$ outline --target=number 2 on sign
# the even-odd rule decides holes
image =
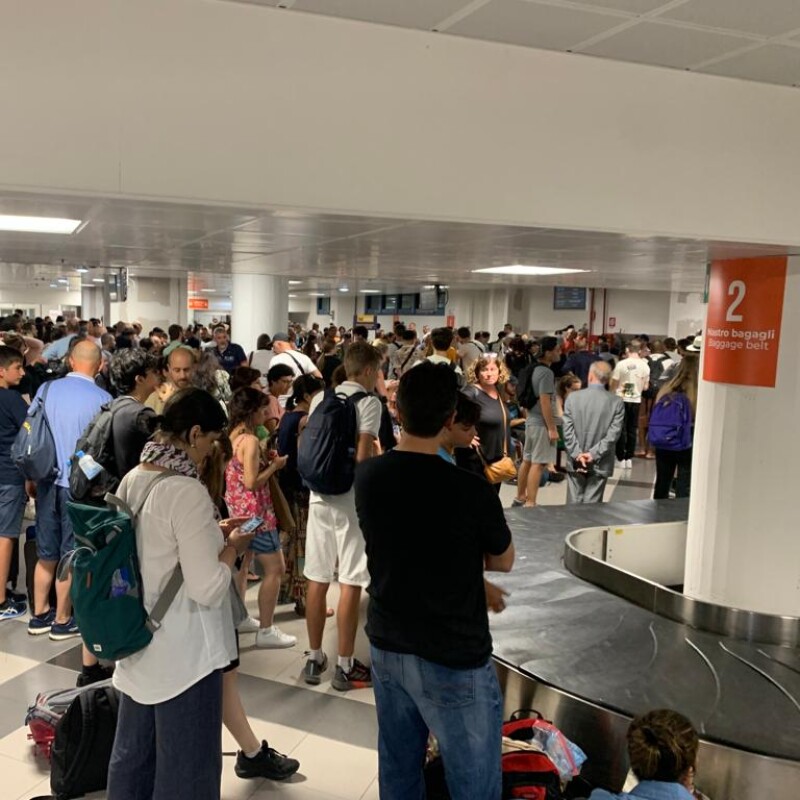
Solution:
[[[726,317],[726,322],[743,322],[743,316],[739,313],[735,313],[738,308],[744,299],[746,292],[746,285],[744,281],[736,280],[730,283],[727,294],[734,297],[727,310]]]

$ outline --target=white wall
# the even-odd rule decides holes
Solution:
[[[3,98],[3,146],[0,150],[0,180],[5,188],[275,205],[375,214],[800,244],[796,213],[800,203],[800,94],[794,89],[286,11],[257,4],[187,0],[3,0],[0,30],[0,94]]]
[[[138,277],[129,279],[128,300],[122,303],[110,303],[110,326],[121,320],[127,322],[141,322],[145,336],[154,327],[160,327],[166,330],[171,323],[185,324],[187,319],[185,280],[165,278]]]
[[[61,309],[65,306],[81,307],[82,302],[81,290],[53,289],[36,287],[36,288],[13,287],[9,288],[0,288],[0,304],[9,305],[23,309],[32,308],[36,309],[36,315],[46,316],[51,310]]]
[[[642,291],[614,289],[606,291],[606,321],[605,330],[609,332],[632,334],[646,333],[650,335],[665,336],[669,334],[671,294],[667,292],[657,291]],[[616,317],[616,326],[612,328],[608,324],[608,317]],[[602,314],[602,303],[595,302],[598,315]],[[596,327],[597,331],[602,333],[602,326]],[[598,292],[598,299],[602,293]]]
[[[703,294],[697,293],[672,292],[670,296],[670,301],[668,333],[675,338],[681,338],[695,334],[704,328],[707,306],[703,301]]]

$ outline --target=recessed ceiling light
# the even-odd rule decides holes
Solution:
[[[288,283],[290,285],[299,285],[303,283],[303,281],[301,280],[289,280]]]
[[[81,220],[48,217],[30,216],[0,215],[0,230],[5,231],[43,233],[68,235],[74,233],[81,224]]]
[[[350,291],[348,287],[339,287],[338,291],[342,293],[346,293]]]
[[[361,293],[368,294],[380,294],[382,290],[374,289],[363,289],[362,288]]]
[[[64,278],[60,278],[56,280],[58,284],[67,284],[69,283],[68,279]]]
[[[483,268],[471,271],[477,273],[496,274],[519,275],[532,275],[545,276],[588,272],[589,270],[554,267],[522,265],[521,264],[504,266]]]
[[[76,272],[81,273],[79,274],[84,274],[89,272],[88,268],[84,266],[79,266],[77,267],[76,268]]]
[[[288,298],[292,299],[293,298],[297,298],[297,295],[295,294],[288,294]]]
[[[60,288],[58,284],[56,283],[51,283],[50,286],[50,288]]]
[[[92,281],[94,283],[105,283],[105,278],[93,278]]]

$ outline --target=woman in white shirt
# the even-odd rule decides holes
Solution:
[[[121,693],[118,724],[109,771],[108,800],[218,800],[220,796],[222,701],[222,671],[237,655],[230,596],[231,577],[236,557],[248,548],[252,537],[238,532],[239,519],[216,523],[212,500],[199,478],[198,469],[223,431],[227,419],[218,401],[201,389],[181,389],[166,404],[158,433],[143,449],[140,465],[123,478],[117,495],[135,509],[148,494],[138,518],[136,534],[146,609],[152,609],[178,563],[182,569],[184,581],[147,648],[118,662],[113,681]],[[161,481],[147,494],[151,482],[163,471],[177,473]]]

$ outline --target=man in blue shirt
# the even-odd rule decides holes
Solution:
[[[28,633],[34,635],[49,633],[50,638],[57,641],[78,636],[79,632],[74,622],[69,594],[70,580],[56,581],[57,609],[50,608],[48,598],[60,557],[74,549],[74,536],[67,512],[70,460],[74,453],[77,441],[103,404],[111,401],[111,396],[93,383],[101,364],[101,352],[99,346],[88,340],[82,340],[75,345],[67,359],[72,372],[63,378],[50,383],[45,405],[45,412],[54,440],[57,456],[58,474],[54,481],[40,481],[37,487],[36,500],[38,561],[34,575],[34,607],[28,627]]]
[[[227,329],[221,325],[214,329],[214,338],[216,345],[212,350],[220,363],[220,367],[232,375],[236,368],[249,365],[243,348],[239,345],[231,342]]]
[[[45,348],[42,355],[47,360],[62,360],[68,353],[71,341],[79,333],[79,323],[77,319],[71,319],[66,322],[66,335],[48,345]]]

